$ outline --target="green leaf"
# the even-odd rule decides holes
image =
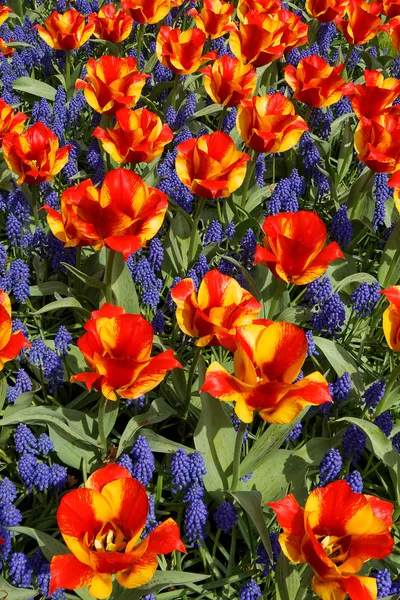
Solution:
[[[276,600],[294,600],[299,589],[300,585],[300,576],[299,572],[293,564],[289,563],[288,559],[281,553],[276,565],[275,573],[276,579]]]
[[[49,435],[54,447],[55,451],[62,462],[71,467],[78,470],[82,470],[84,463],[90,469],[100,462],[101,456],[101,451],[93,446],[75,438],[71,438],[71,435],[63,429],[52,423],[48,423]]]
[[[21,588],[15,588],[10,584],[0,575],[0,600],[28,600],[36,595],[39,591],[35,589],[31,589],[29,590]]]
[[[358,219],[370,228],[374,212],[374,202],[372,196],[372,190],[373,180],[371,176],[372,171],[368,169],[356,179],[349,191],[347,203],[348,209],[348,215],[351,220]]]
[[[343,417],[336,422],[345,421],[354,424],[362,430],[367,436],[371,444],[374,454],[387,466],[390,473],[396,496],[397,502],[398,504],[400,501],[400,456],[398,452],[394,447],[392,443],[379,428],[374,424],[365,420],[351,417]]]
[[[56,293],[63,295],[69,295],[69,290],[68,286],[61,282],[55,281],[48,281],[50,282],[41,283],[37,285],[29,287],[31,297],[40,297],[52,295]]]
[[[353,157],[353,152],[354,136],[353,131],[351,125],[349,121],[347,121],[341,138],[341,145],[338,158],[336,170],[337,174],[337,185],[343,180],[347,173],[351,164]]]
[[[141,435],[145,436],[153,452],[157,452],[171,454],[175,452],[180,448],[185,450],[189,454],[194,452],[194,449],[170,440],[158,434],[152,430],[148,429],[141,429]]]
[[[400,235],[400,221],[395,226],[388,239],[385,246],[380,260],[380,264],[378,272],[378,281],[384,289],[390,286],[397,285],[400,280],[400,247],[399,243]]]
[[[40,530],[28,527],[19,526],[17,527],[9,527],[10,530],[22,535],[28,536],[37,541],[40,548],[43,554],[48,561],[51,561],[53,556],[61,554],[69,554],[68,548],[60,541]]]
[[[87,370],[87,365],[84,359],[83,355],[77,346],[72,346],[68,354],[64,360],[66,363],[71,374],[76,374]]]
[[[137,431],[143,426],[160,422],[177,413],[173,408],[171,408],[163,399],[159,398],[152,402],[151,406],[147,412],[136,416],[130,419],[120,439],[118,448],[117,457],[121,455],[125,449],[133,444],[133,441]]]
[[[48,312],[52,312],[66,308],[70,308],[81,311],[87,319],[90,317],[90,312],[84,308],[82,306],[78,300],[72,297],[68,297],[63,299],[52,302],[46,305],[32,314],[36,315],[43,314]]]
[[[247,513],[250,518],[250,521],[254,524],[263,543],[271,559],[272,559],[272,550],[268,530],[265,523],[265,517],[261,507],[262,501],[262,497],[260,492],[256,490],[252,491],[237,491],[232,494],[233,496]]]
[[[179,571],[157,571],[149,583],[139,588],[131,589],[124,589],[114,584],[115,588],[117,588],[111,597],[111,600],[140,600],[144,595],[151,594],[155,594],[165,588],[180,586],[184,586],[208,579],[209,575]]]
[[[349,372],[352,382],[360,393],[364,391],[364,386],[357,364],[347,350],[343,348],[340,344],[334,341],[319,337],[314,338],[316,345],[323,353],[332,367],[340,378],[345,372]]]
[[[359,273],[353,274],[346,277],[341,281],[337,284],[334,290],[335,292],[339,292],[340,290],[353,283],[359,284],[365,282],[371,284],[376,282],[376,278],[367,273],[361,272]]]
[[[195,448],[203,455],[207,472],[203,479],[207,491],[213,495],[221,496],[221,490],[230,488],[228,481],[231,475],[236,433],[229,418],[223,409],[222,402],[203,392],[200,392],[202,407],[199,420],[194,435]],[[204,360],[200,354],[198,363],[199,383],[199,389],[203,385],[206,368]]]
[[[263,464],[267,462],[269,456],[273,454],[276,450],[280,448],[289,434],[296,425],[306,414],[309,408],[307,406],[290,424],[284,425],[279,425],[273,424],[269,425],[267,429],[257,440],[253,445],[250,451],[241,463],[240,472],[240,476],[243,477],[255,470]]]
[[[67,263],[61,263],[62,265],[79,279],[84,282],[90,287],[94,287],[103,290],[107,289],[105,283],[97,279],[92,277],[81,271],[75,267]]]
[[[113,264],[112,273],[112,281],[114,282],[112,287],[116,300],[116,305],[124,307],[127,313],[140,314],[139,303],[135,286],[127,264],[123,257],[122,253],[116,253]]]
[[[29,77],[20,77],[12,82],[12,86],[14,90],[28,93],[41,98],[46,98],[47,100],[54,101],[56,94],[56,89],[48,84],[36,79],[33,79]]]
[[[310,321],[312,318],[312,311],[306,307],[300,306],[292,306],[294,307],[289,307],[284,310],[280,313],[276,319],[277,321],[290,323],[297,324],[302,321]]]
[[[173,267],[175,274],[186,273],[188,266],[188,254],[190,242],[192,223],[191,219],[183,216],[181,212],[177,212],[174,216],[172,220],[167,243],[165,249],[166,249],[166,253]],[[200,239],[198,233],[197,234],[194,249],[196,253],[200,243]]]
[[[201,109],[192,115],[191,120],[193,120],[199,118],[199,117],[217,113],[222,111],[222,106],[216,104],[212,104]]]

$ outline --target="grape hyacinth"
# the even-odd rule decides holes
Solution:
[[[358,428],[353,424],[348,426],[343,436],[342,443],[343,448],[344,452],[344,460],[346,461],[351,458],[351,464],[356,465],[360,459],[364,451],[366,444],[366,437],[365,433]]]
[[[329,391],[332,397],[332,400],[338,405],[343,402],[348,400],[351,388],[351,380],[349,372],[345,372],[342,376],[337,379],[335,383],[329,383]]]
[[[338,476],[342,467],[342,458],[339,451],[335,449],[330,449],[324,456],[320,462],[319,471],[319,487],[323,487],[328,483],[335,480]]]
[[[348,217],[347,206],[343,204],[338,210],[335,214],[332,220],[331,231],[330,231],[332,239],[336,241],[341,247],[345,248],[350,242],[353,236],[353,227],[352,223]]]
[[[155,468],[155,460],[149,444],[144,436],[139,435],[132,449],[131,454],[133,461],[133,465],[132,476],[146,486],[150,481],[153,475]]]
[[[375,418],[374,423],[377,427],[379,427],[386,437],[390,437],[393,427],[393,420],[391,415],[389,411],[385,411],[379,415]]]
[[[347,482],[355,493],[362,493],[363,489],[363,480],[361,475],[359,471],[357,470],[352,470],[346,478]]]
[[[392,581],[390,573],[387,569],[376,571],[371,571],[370,576],[376,578],[377,585],[378,591],[377,598],[384,598],[390,595],[392,586]]]
[[[353,293],[350,299],[350,305],[355,312],[357,317],[361,316],[365,317],[373,310],[380,298],[380,286],[378,282],[374,282],[370,284],[363,282]]]
[[[237,511],[233,505],[229,502],[224,502],[220,504],[214,514],[214,520],[217,528],[222,530],[226,534],[236,525],[238,517],[237,516]]]
[[[258,600],[262,596],[260,587],[257,584],[252,578],[246,583],[244,584],[240,590],[240,600]]]
[[[362,396],[362,403],[368,408],[370,412],[373,412],[378,404],[384,396],[386,389],[386,382],[383,380],[378,380],[371,385],[364,393]]]

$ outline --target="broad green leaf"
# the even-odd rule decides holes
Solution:
[[[52,302],[46,305],[32,314],[36,315],[43,314],[49,312],[53,312],[67,308],[75,309],[81,312],[86,318],[90,318],[90,313],[87,309],[83,308],[79,301],[77,299],[70,297]]]
[[[177,212],[173,217],[165,248],[167,256],[168,256],[174,269],[174,274],[182,274],[186,273],[188,266],[188,254],[190,242],[192,222],[190,218],[184,217],[181,212]],[[200,244],[200,239],[198,233],[196,234],[195,249],[195,255]]]
[[[314,337],[315,343],[318,349],[322,351],[329,363],[336,372],[339,377],[343,375],[346,371],[350,374],[352,382],[360,393],[364,391],[364,385],[357,365],[353,358],[345,348],[344,348],[337,342],[320,337]]]
[[[34,597],[38,592],[38,590],[32,589],[15,588],[10,584],[0,575],[0,600],[28,600]]]
[[[267,429],[257,440],[253,445],[250,451],[241,463],[240,470],[240,476],[242,477],[255,470],[268,461],[268,457],[273,454],[276,450],[280,448],[289,434],[296,425],[306,414],[309,408],[308,406],[292,422],[286,425],[277,425],[273,424],[269,425]]]
[[[222,111],[222,107],[221,106],[216,104],[212,104],[201,109],[192,115],[191,119],[193,120],[199,118],[199,117],[217,113]]]
[[[175,410],[168,405],[163,399],[159,398],[152,402],[151,406],[147,412],[136,416],[130,419],[120,439],[118,448],[117,457],[121,455],[125,449],[133,444],[133,441],[137,431],[142,427],[148,425],[164,421],[169,417],[176,414]]]
[[[48,561],[51,561],[52,557],[59,554],[69,554],[68,548],[61,542],[48,534],[37,529],[21,526],[16,527],[9,527],[10,530],[22,535],[28,536],[37,541],[40,548],[43,554]]]
[[[12,82],[12,86],[14,90],[25,92],[41,98],[46,98],[47,100],[54,101],[56,94],[56,89],[50,85],[39,80],[33,79],[29,77],[20,77]]]
[[[255,526],[261,539],[271,559],[272,557],[272,550],[268,530],[266,526],[265,519],[262,509],[262,497],[260,492],[256,490],[252,491],[237,491],[232,494],[233,496],[247,513],[250,518],[250,520]]]
[[[300,574],[295,565],[291,564],[287,558],[281,553],[276,565],[275,573],[276,579],[276,600],[294,600],[300,587]]]
[[[335,286],[334,292],[338,292],[344,288],[348,285],[355,283],[359,284],[365,282],[371,284],[376,282],[376,278],[367,273],[361,272],[346,277]]]
[[[378,280],[380,284],[384,289],[390,286],[397,285],[400,280],[400,246],[399,242],[400,236],[400,222],[397,222],[387,241],[380,259],[380,264],[378,272]]]
[[[348,120],[345,125],[344,130],[342,130],[341,143],[337,164],[336,170],[337,174],[337,185],[343,180],[347,173],[351,164],[353,157],[353,152],[354,136],[353,131],[351,125]]]
[[[118,586],[114,582],[114,588],[116,588],[110,600],[141,600],[145,594],[155,594],[165,588],[180,586],[184,586],[208,579],[209,575],[179,571],[156,571],[153,577],[148,584],[134,589],[124,589]]]
[[[345,421],[354,424],[362,430],[367,436],[371,444],[373,451],[378,459],[379,459],[387,466],[390,473],[396,496],[397,502],[398,504],[400,501],[400,455],[391,442],[380,429],[374,424],[366,420],[350,417],[343,417],[336,422]]]
[[[368,169],[356,179],[349,191],[347,204],[348,208],[348,215],[351,220],[358,219],[370,228],[372,229],[371,224],[374,212],[374,202],[372,196],[373,172]]]
[[[78,347],[73,345],[64,360],[67,364],[69,370],[71,374],[76,374],[87,370],[88,367],[81,352]]]
[[[83,460],[89,469],[90,469],[100,462],[101,456],[100,448],[95,448],[94,446],[72,437],[65,429],[61,428],[54,423],[48,423],[49,435],[59,459],[68,466],[78,470],[82,470]]]
[[[194,449],[189,447],[170,440],[158,434],[150,429],[141,429],[141,435],[145,436],[153,452],[157,452],[171,454],[175,452],[180,448],[185,450],[189,454],[194,452]]]
[[[104,430],[105,437],[107,438],[112,430],[115,424],[116,420],[118,416],[120,402],[117,400],[115,401],[101,398],[100,403],[101,407]]]
[[[101,281],[88,275],[75,267],[67,263],[61,263],[62,265],[79,279],[84,282],[90,287],[94,287],[102,290],[106,290],[106,285]]]
[[[29,288],[31,297],[40,297],[52,295],[56,293],[63,295],[68,295],[69,291],[68,286],[61,282],[55,281],[49,281],[47,282],[38,284]]]
[[[114,282],[112,287],[116,300],[116,304],[125,308],[126,312],[132,314],[140,314],[139,303],[135,286],[127,264],[123,257],[122,253],[116,253],[113,264],[112,273],[112,281]]]
[[[223,409],[222,402],[203,392],[200,392],[202,407],[199,420],[194,435],[195,448],[202,454],[205,462],[207,473],[204,477],[204,483],[207,490],[211,495],[221,496],[221,490],[228,489],[231,475],[236,433],[229,418]],[[206,365],[201,355],[198,360],[199,388],[203,385],[206,369]]]
[[[287,308],[280,313],[276,319],[277,321],[298,324],[303,321],[310,321],[312,317],[312,311],[306,307],[300,306],[294,306]]]

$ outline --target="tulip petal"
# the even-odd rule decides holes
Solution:
[[[389,530],[393,527],[393,513],[394,507],[392,503],[381,499],[375,496],[364,494],[364,496],[371,507],[373,512],[374,516],[384,521]]]
[[[62,588],[73,590],[89,586],[95,579],[100,578],[96,573],[92,567],[81,562],[73,555],[67,554],[65,555],[57,555],[52,558],[50,566],[50,574],[49,595],[52,595],[57,589]],[[107,594],[95,596],[98,598],[106,598],[111,594],[112,588],[111,576],[107,576],[109,583]]]
[[[176,368],[183,368],[180,362],[176,359],[172,350],[165,351],[154,357],[150,358],[149,364],[142,370],[134,384],[127,389],[118,391],[121,397],[130,398],[136,398],[154,389],[164,378],[167,371]]]
[[[132,569],[120,573],[116,573],[115,577],[121,586],[130,589],[139,587],[149,582],[153,577],[158,565],[157,554],[146,553],[139,560],[135,561]]]
[[[148,536],[149,541],[147,549],[148,552],[153,552],[157,554],[167,554],[176,550],[186,553],[186,549],[180,538],[180,531],[178,526],[173,519],[169,518],[154,529]]]
[[[213,397],[225,402],[235,402],[235,412],[241,421],[248,423],[252,422],[253,418],[253,412],[247,406],[246,399],[252,391],[252,387],[246,385],[231,375],[217,362],[213,362],[207,369],[204,383],[200,391],[211,394]]]
[[[132,477],[130,473],[127,469],[120,465],[112,463],[94,471],[87,480],[85,484],[86,488],[101,492],[104,486],[112,481],[123,478],[130,478]]]
[[[136,542],[143,530],[148,516],[149,504],[146,492],[144,487],[140,482],[133,478],[123,477],[105,484],[101,492],[113,509],[113,520],[126,534],[129,538],[131,544]]]
[[[358,600],[376,600],[377,596],[377,580],[373,577],[352,576],[347,578],[343,578],[343,586],[350,598],[354,598]]]
[[[345,600],[347,594],[342,584],[342,580],[338,580],[332,579],[322,580],[315,576],[312,581],[312,588],[315,593],[322,600]]]

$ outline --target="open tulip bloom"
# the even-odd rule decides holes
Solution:
[[[87,479],[85,487],[68,492],[61,500],[57,515],[58,527],[71,554],[57,555],[52,558],[50,569],[50,583],[49,594],[60,588],[66,588],[71,590],[88,587],[89,595],[100,600],[108,598],[112,592],[113,576],[122,587],[130,589],[142,586],[150,581],[158,566],[157,554],[170,554],[174,550],[187,552],[181,540],[178,525],[170,518],[160,524],[147,536],[141,539],[149,511],[149,503],[145,487],[132,477],[127,469],[114,463],[96,471]]]
[[[23,348],[29,348],[31,345],[26,339],[21,330],[13,331],[11,315],[11,302],[8,294],[1,290],[0,291],[0,371],[2,371],[6,363],[16,358]]]
[[[64,50],[69,51],[80,47],[89,40],[95,29],[95,24],[90,22],[86,24],[84,15],[75,10],[68,10],[63,13],[54,11],[48,19],[44,22],[44,27],[39,25],[35,26],[40,37],[52,48],[59,50]]]
[[[390,349],[400,353],[400,286],[393,286],[380,292],[385,295],[390,304],[383,314],[383,329],[386,341]]]
[[[358,574],[365,562],[371,559],[382,559],[389,555],[392,550],[394,541],[390,533],[393,523],[392,517],[393,505],[374,496],[354,492],[346,481],[342,480],[331,483],[325,487],[314,489],[309,495],[304,508],[300,507],[292,493],[280,501],[267,503],[276,514],[279,525],[284,529],[279,538],[281,549],[291,562],[298,564],[308,563],[314,572],[312,586],[315,593],[323,600],[344,600],[349,597],[353,600],[377,600],[377,579]]]

